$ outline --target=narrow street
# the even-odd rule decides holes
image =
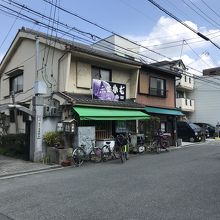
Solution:
[[[136,155],[132,155],[126,163],[122,164],[117,160],[98,164],[86,164],[79,168],[69,168],[43,173],[8,179],[0,180],[0,220],[10,219],[17,220],[33,220],[88,219],[146,219],[153,220],[170,219],[187,220],[191,219],[206,220],[220,219],[220,142],[213,142],[208,144],[198,144],[194,146],[172,151],[168,153]]]

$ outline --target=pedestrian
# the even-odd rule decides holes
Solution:
[[[129,146],[129,136],[127,135],[120,134],[117,136],[116,143],[116,144],[120,150],[120,151],[122,155],[122,157],[123,155],[125,159],[128,160]]]

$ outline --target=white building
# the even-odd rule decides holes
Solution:
[[[205,76],[201,77],[201,81],[200,79],[195,79],[194,88],[194,89],[191,94],[191,98],[196,100],[195,111],[190,116],[190,121],[195,122],[201,122],[208,123],[214,126],[219,122],[220,124],[220,101],[219,97],[220,91],[220,76]]]

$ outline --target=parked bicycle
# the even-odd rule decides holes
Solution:
[[[100,147],[96,147],[95,144],[95,140],[91,140],[86,138],[84,141],[85,142],[89,143],[90,140],[92,145],[87,145],[91,147],[87,148],[85,147],[87,146],[86,144],[82,144],[80,147],[76,147],[73,151],[72,155],[73,163],[74,161],[75,165],[80,166],[82,165],[84,161],[90,161],[101,162],[102,158],[102,149]]]
[[[109,160],[110,159],[120,159],[122,163],[126,160],[128,159],[128,150],[129,152],[128,146],[128,142],[127,137],[122,134],[120,134],[116,136],[115,140],[115,144],[113,148],[111,148],[110,144],[112,143],[109,141],[107,141],[105,145],[102,148],[102,160],[105,161]]]
[[[160,153],[161,151],[161,149],[165,149],[165,151],[169,151],[168,148],[170,146],[169,137],[171,136],[170,133],[164,133],[160,131],[158,131],[155,135],[153,139],[153,140],[152,144],[148,147],[149,151],[152,152]]]
[[[111,141],[106,141],[104,146],[102,148],[102,161],[106,161],[110,159],[119,159],[119,157],[116,147],[116,145],[113,146],[113,148],[111,148]]]
[[[116,152],[118,155],[122,163],[124,163],[125,160],[128,160],[129,144],[129,142],[128,137],[122,134],[118,134],[120,135],[117,135],[116,140]]]

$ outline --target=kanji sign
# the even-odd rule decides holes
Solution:
[[[126,85],[124,84],[117,83],[111,82],[107,82],[103,80],[101,80],[93,79],[93,98],[102,100],[117,101],[125,101],[126,99]]]

